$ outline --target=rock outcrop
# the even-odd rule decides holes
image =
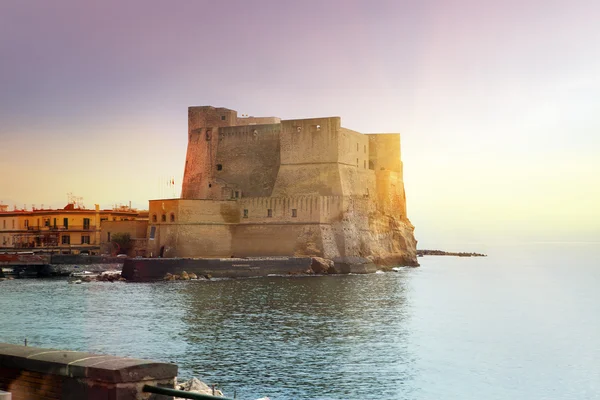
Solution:
[[[224,397],[223,392],[215,388],[213,393],[213,388],[196,378],[193,378],[180,384],[175,383],[175,389],[192,393],[196,393],[208,395],[212,395],[218,397]],[[174,398],[174,400],[184,400],[186,399],[180,398]]]

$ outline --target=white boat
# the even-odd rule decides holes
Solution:
[[[73,272],[70,276],[74,277],[78,277],[95,276],[99,274],[93,272],[84,270],[84,271]]]

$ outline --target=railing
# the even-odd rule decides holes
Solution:
[[[179,390],[160,387],[147,385],[143,385],[142,392],[151,393],[170,396],[182,398],[186,399],[199,400],[233,400],[233,399],[204,394],[197,393],[193,393]]]

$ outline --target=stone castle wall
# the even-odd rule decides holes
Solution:
[[[151,201],[148,252],[169,257],[319,256],[335,259],[368,258],[383,263],[395,262],[416,263],[416,242],[412,233],[414,228],[407,219],[399,134],[376,134],[366,135],[341,127],[340,117],[280,121],[273,117],[238,118],[235,111],[223,108],[203,107],[189,107],[188,151],[181,199]]]

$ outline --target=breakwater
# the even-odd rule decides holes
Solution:
[[[83,269],[98,273],[109,270],[121,269],[124,259],[117,257],[83,255],[63,254],[49,254],[43,253],[37,254],[15,253],[0,254],[0,278],[4,275],[19,277],[36,277],[67,276],[74,272],[77,272]]]
[[[208,276],[218,278],[232,278],[253,277],[273,275],[329,274],[368,273],[376,272],[377,268],[374,264],[365,259],[347,260],[337,262],[316,257],[257,257],[253,258],[228,258],[224,259],[194,258],[162,258],[126,259],[122,271],[122,277],[130,281],[155,281],[162,280],[168,275],[180,275],[184,272],[193,273],[198,276]]]

